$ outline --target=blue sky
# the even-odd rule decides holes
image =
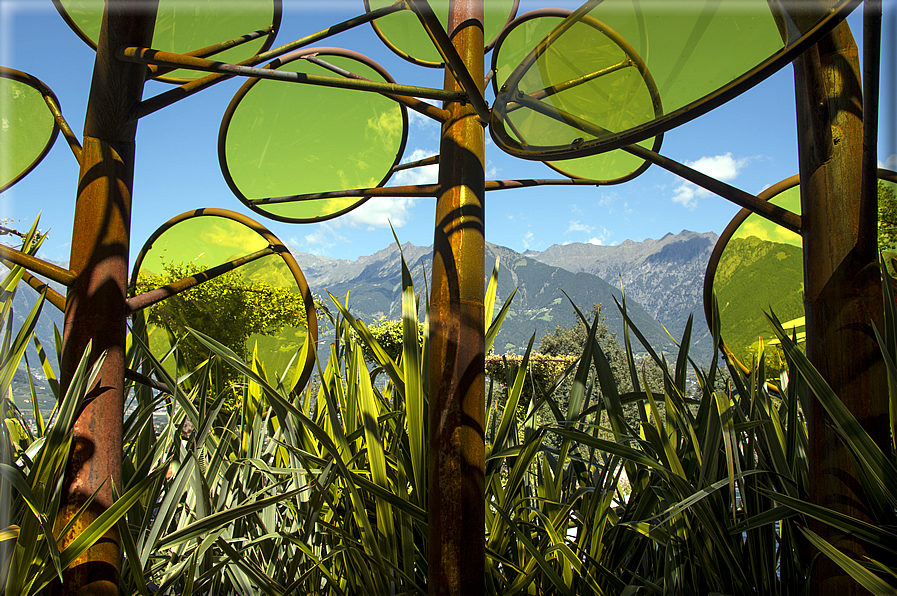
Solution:
[[[217,157],[217,132],[225,108],[242,81],[231,80],[140,120],[132,222],[132,261],[148,236],[163,222],[185,211],[206,206],[230,209],[253,216],[296,250],[337,258],[352,259],[378,251],[394,241],[387,222],[392,222],[401,241],[424,246],[433,243],[434,200],[430,199],[374,200],[338,219],[319,224],[283,224],[255,216],[234,197],[222,178]],[[518,251],[546,249],[553,244],[584,242],[611,245],[630,239],[638,241],[680,231],[721,232],[738,208],[654,166],[629,184],[599,187],[549,187],[492,192],[487,195],[486,240]],[[793,72],[789,66],[724,106],[665,134],[661,153],[754,194],[798,171],[794,101]],[[0,64],[30,73],[45,82],[58,96],[64,114],[77,135],[81,134],[94,53],[67,27],[49,0],[0,0]],[[17,227],[26,227],[41,212],[41,228],[52,232],[41,254],[52,260],[68,260],[78,169],[70,150],[60,136],[47,158],[27,177],[0,196],[0,217],[12,219]],[[897,170],[897,126],[894,116],[897,55],[897,1],[885,0],[879,162]],[[284,0],[284,17],[276,46],[364,12],[362,1]],[[374,58],[401,83],[441,88],[442,72],[408,64],[385,48],[367,25],[332,38],[325,45],[349,48]],[[543,164],[511,158],[491,143],[487,135],[487,179],[555,178],[559,175]],[[405,162],[437,153],[439,126],[415,114],[411,116]],[[411,184],[435,181],[435,170],[399,172],[392,184]],[[576,8],[579,3],[521,1],[518,14],[546,6]],[[860,43],[862,16],[859,9],[848,19]],[[147,85],[145,97],[164,91],[169,85],[153,82]],[[303,192],[299,181],[295,193]]]

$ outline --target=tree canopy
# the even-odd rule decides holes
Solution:
[[[878,201],[879,215],[878,228],[879,248],[884,251],[894,251],[897,246],[897,197],[895,194],[894,189],[883,181],[878,181]]]
[[[304,299],[298,292],[259,281],[245,279],[237,270],[232,270],[167,299],[148,309],[147,324],[165,329],[175,338],[180,338],[179,351],[182,361],[190,371],[208,357],[208,350],[197,340],[186,332],[186,328],[190,327],[214,338],[245,360],[247,356],[247,342],[252,335],[258,334],[271,336],[280,332],[286,327],[307,326]],[[165,265],[163,274],[142,276],[138,280],[137,293],[144,292],[201,272],[203,269],[192,263]]]
[[[381,316],[378,320],[367,326],[374,338],[384,350],[393,360],[397,360],[401,354],[403,349],[403,320],[391,320]],[[361,346],[366,359],[370,362],[376,362],[373,350],[367,343],[361,342]],[[418,323],[418,339],[419,345],[423,345],[423,324]]]

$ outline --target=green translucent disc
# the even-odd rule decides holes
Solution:
[[[791,61],[802,50],[824,32],[823,22],[834,25],[833,15],[841,16],[851,5],[848,0],[840,0],[833,11],[793,19],[782,11],[783,4],[805,11],[806,3],[781,3],[764,0],[671,2],[643,2],[639,0],[609,0],[587,3],[550,34],[507,75],[505,86],[495,101],[490,131],[497,144],[512,155],[539,160],[578,157],[594,154],[645,140],[720,105]],[[653,87],[659,93],[659,104],[650,100]],[[545,93],[560,86],[563,92]]]
[[[10,69],[0,67],[0,191],[7,189],[33,169],[41,160],[52,145],[58,132],[53,115],[48,108],[43,95],[51,93],[41,82],[26,74]]]
[[[321,221],[344,213],[364,201],[364,197],[322,198],[276,203],[262,203],[257,201],[287,196],[376,187],[386,182],[403,151],[407,133],[407,113],[401,105],[379,94],[353,90],[266,80],[251,80],[244,85],[234,97],[222,121],[219,137],[219,161],[225,178],[235,195],[256,212],[279,221],[298,222]],[[393,82],[392,78],[374,62],[352,52],[318,48],[287,55],[270,67],[318,75],[339,76],[324,67],[300,58],[311,53],[331,64],[371,80]]]
[[[403,10],[372,21],[372,25],[383,42],[400,56],[416,64],[433,67],[441,66],[444,61],[415,14],[410,10]],[[519,0],[483,0],[484,8],[484,39],[487,46],[496,38],[506,24],[514,17]],[[430,0],[430,5],[444,28],[448,28],[449,0]],[[365,0],[365,5],[368,12],[392,5],[394,0]]]
[[[249,363],[255,351],[270,378],[280,378],[289,367],[292,383],[305,382],[310,371],[312,352],[308,343],[316,340],[316,326],[312,321],[315,315],[305,281],[291,256],[271,254],[259,258],[145,309],[149,346],[154,356],[161,361],[171,349],[171,336],[182,338],[179,356],[190,371],[208,358],[209,351],[193,337],[187,336],[185,327],[193,328],[219,341]],[[279,241],[265,229],[245,217],[221,210],[207,210],[197,216],[181,216],[166,224],[146,243],[135,266],[132,284],[138,294],[264,249],[270,245],[278,246],[285,251]],[[175,373],[175,359],[171,356],[163,362],[171,374]]]
[[[258,30],[279,26],[282,6],[281,0],[247,2],[243,0],[160,0],[153,38],[153,49],[178,53],[184,53],[231,40]],[[57,8],[71,28],[91,47],[96,48],[103,14],[104,0],[53,0]],[[271,47],[275,35],[269,34],[216,54],[213,59],[231,63],[239,62]],[[176,70],[158,80],[178,82],[207,75],[205,72]]]
[[[494,89],[497,95],[514,70],[540,42],[560,24],[571,11],[547,9],[528,13],[514,20],[502,33],[497,41],[492,63]],[[548,165],[566,176],[600,181],[607,184],[624,182],[635,177],[647,169],[648,165],[645,161],[621,150],[615,150],[597,155],[555,162],[547,162]],[[648,86],[642,77],[632,78],[634,68],[616,75],[621,84],[634,84],[636,91],[638,109],[653,113],[661,112],[653,106],[660,101],[655,87]],[[547,117],[533,110],[517,110],[508,114],[507,120],[515,133],[526,138],[534,128],[537,132],[546,126]],[[608,44],[608,39],[600,29],[600,25],[590,19],[574,26],[593,29],[569,38],[588,43],[605,43],[611,52],[618,52],[620,61],[629,59],[615,44]],[[520,83],[533,91],[543,88],[543,82],[540,70],[532,69],[532,75],[540,74],[538,79],[532,77]],[[662,139],[661,135],[639,142],[646,148],[659,151]],[[558,80],[573,73],[569,70],[554,75]],[[585,59],[597,57],[597,52],[585,51]],[[550,47],[548,54],[561,50],[559,45]],[[582,94],[577,88],[571,92],[574,99]],[[558,98],[570,95],[571,91],[560,93]],[[570,53],[575,55],[579,49],[571,47]],[[546,70],[549,61],[545,60]],[[630,83],[625,82],[628,76]]]
[[[766,344],[778,342],[763,312],[773,311],[790,335],[792,328],[800,344],[804,339],[803,267],[802,240],[800,236],[744,209],[733,220],[720,237],[718,244],[710,263],[705,284],[716,293],[720,318],[720,333],[726,348],[742,363],[750,365],[761,340]],[[897,199],[895,194],[897,174],[880,169],[879,200],[881,207],[879,246],[887,262],[892,258],[897,258]],[[771,202],[797,214],[801,214],[800,189],[795,176],[791,186],[770,197]],[[705,302],[712,295],[705,292]],[[786,181],[777,186],[789,186]]]
[[[720,257],[712,283],[717,296],[720,318],[720,334],[729,350],[743,363],[751,364],[750,351],[760,339],[767,343],[775,337],[764,313],[772,310],[782,323],[793,322],[791,326],[797,325],[797,333],[803,332],[803,266],[802,243],[800,236],[759,216],[753,214],[746,217],[728,241]],[[795,186],[773,197],[771,202],[800,215],[800,188]]]

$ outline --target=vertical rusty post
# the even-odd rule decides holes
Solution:
[[[121,473],[126,295],[131,202],[136,125],[127,115],[142,96],[146,67],[117,60],[116,51],[123,46],[150,47],[159,0],[107,0],[99,39],[85,122],[82,156],[74,220],[70,267],[77,276],[67,295],[61,368],[62,391],[66,389],[88,342],[92,342],[92,360],[105,350],[106,358],[97,382],[90,390],[91,401],[75,422],[72,458],[66,472],[64,501],[55,525],[60,529],[94,491],[102,487],[91,507],[67,536],[60,537],[62,547],[112,504],[112,484],[121,491]],[[121,550],[117,533],[111,531],[66,571],[61,589],[64,594],[102,594],[117,595]]]
[[[452,114],[442,128],[439,181],[442,188],[437,200],[430,316],[429,468],[429,569],[428,590],[431,595],[475,596],[484,593],[485,548],[484,457],[485,390],[484,371],[484,266],[485,250],[484,227],[484,128],[471,105],[448,101],[444,107]],[[450,4],[449,35],[475,81],[484,81],[483,2],[475,0],[453,0]],[[446,68],[445,89],[461,89]]]
[[[887,446],[888,429],[886,373],[870,324],[880,319],[881,291],[877,266],[877,198],[873,187],[863,190],[862,177],[863,105],[857,47],[846,22],[842,22],[834,31],[794,62],[800,162],[805,303],[808,357],[871,436],[882,446]],[[818,401],[812,397],[808,407],[810,479],[810,499],[816,503],[869,522],[871,516],[849,456]],[[813,571],[811,594],[865,595],[866,591],[825,556],[820,556]],[[812,529],[855,559],[869,553],[857,539],[839,534],[822,524],[815,524]]]

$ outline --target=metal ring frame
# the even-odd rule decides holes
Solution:
[[[0,78],[6,78],[29,86],[40,93],[45,99],[49,97],[57,107],[59,102],[52,90],[44,83],[35,77],[26,73],[10,68],[0,66]],[[0,185],[0,193],[10,188],[29,173],[40,163],[50,150],[54,144],[59,132],[59,126],[54,116],[53,121],[53,128],[48,141],[43,149],[28,167],[13,178],[5,185]]]
[[[798,40],[784,47],[760,64],[721,88],[697,100],[662,117],[622,132],[615,133],[603,138],[584,142],[575,147],[571,144],[563,148],[539,147],[535,150],[521,148],[498,124],[511,102],[524,69],[518,69],[507,82],[508,90],[496,98],[490,129],[493,139],[507,154],[524,159],[542,161],[582,157],[624,147],[664,133],[720,106],[764,80],[791,62],[808,48],[816,43],[846,17],[863,0],[840,0],[839,4]]]
[[[728,243],[736,231],[753,212],[748,209],[741,209],[733,218],[720,235],[713,249],[706,269],[703,287],[704,314],[708,326],[712,331],[712,316],[713,284],[720,259]],[[799,185],[799,175],[794,175],[777,183],[758,194],[758,198],[768,201],[783,192]],[[725,343],[721,335],[719,347],[724,356],[736,365],[747,375],[751,372],[749,368],[739,360]],[[878,168],[877,173],[877,179],[897,184],[897,172]]]
[[[444,67],[444,63],[427,61],[414,57],[395,46],[383,33],[374,19],[371,25],[376,34],[383,44],[401,58],[413,64],[424,67],[433,68],[440,68]],[[515,19],[519,5],[519,0],[513,0],[511,10],[505,25],[496,37],[496,38],[486,44],[484,48],[484,55],[490,51],[497,45],[497,41],[503,30]],[[370,0],[364,0],[365,12],[371,12]]]
[[[284,262],[292,274],[302,295],[306,311],[306,321],[308,332],[307,341],[317,344],[318,336],[316,312],[313,297],[306,280],[296,260],[284,244],[268,229],[247,216],[228,210],[216,208],[205,208],[186,212],[172,218],[163,224],[147,239],[134,264],[131,275],[130,288],[136,287],[137,277],[144,258],[155,242],[167,231],[179,223],[196,217],[207,216],[218,217],[231,220],[246,226],[264,238],[273,250]],[[292,390],[294,392],[300,391],[305,387],[313,372],[315,357],[315,349],[309,349],[301,375]]]
[[[491,67],[493,73],[497,73],[497,60],[501,49],[501,45],[515,28],[530,20],[545,17],[565,18],[572,14],[573,10],[554,8],[532,10],[518,17],[506,25],[495,40],[496,49],[492,56]],[[655,109],[655,114],[663,114],[661,100],[657,87],[640,57],[632,50],[633,54],[632,58],[645,69],[638,68],[646,76],[645,81]],[[642,165],[628,175],[618,178],[607,180],[587,179],[598,185],[612,185],[627,182],[644,173],[652,164],[643,160]],[[545,161],[545,165],[556,171],[560,174],[576,180],[588,180],[579,176],[574,175],[565,170],[556,163]],[[582,21],[602,32],[609,29],[602,23],[590,17],[584,17]],[[658,153],[662,145],[663,133],[656,136],[650,151]],[[497,78],[493,75],[491,82],[495,96],[498,97],[500,93]]]
[[[221,122],[218,139],[218,157],[223,176],[227,184],[236,197],[245,205],[263,217],[286,223],[315,223],[329,220],[340,216],[358,207],[367,201],[370,197],[365,197],[345,209],[326,216],[305,219],[282,216],[266,212],[239,190],[226,165],[225,143],[228,126],[241,101],[260,79],[251,77],[235,94],[227,108]],[[266,68],[275,69],[280,66],[299,59],[306,55],[312,54],[338,56],[356,60],[375,70],[390,83],[396,83],[391,75],[380,65],[370,58],[354,51],[338,48],[324,47],[304,48],[281,57],[268,64]],[[392,165],[376,187],[382,187],[392,175],[394,169],[399,163],[406,147],[408,132],[408,116],[406,107],[399,103],[403,121],[402,136],[398,151]]]
[[[274,42],[275,37],[280,27],[282,16],[282,0],[271,0],[273,5],[272,31],[255,54],[259,54],[270,49]],[[53,4],[63,19],[79,38],[95,51],[97,48],[95,41],[89,38],[79,26],[74,21],[67,12],[62,4],[62,0],[52,0]],[[187,83],[193,80],[192,78],[176,77],[170,77],[162,76],[152,77],[152,80],[175,84],[182,84]]]
[[[497,93],[490,124],[490,134],[502,149],[512,155],[517,155],[509,150],[508,143],[517,146],[521,145],[508,135],[502,123],[503,116],[509,111],[511,101],[507,102],[500,101],[501,96],[510,94],[512,89],[517,89],[517,85],[528,69],[548,48],[550,44],[540,43],[514,70],[504,85],[506,91]],[[577,22],[585,22],[603,34],[620,48],[632,62],[634,67],[640,72],[651,97],[656,121],[658,116],[663,114],[661,99],[652,75],[642,58],[623,37],[605,23],[587,15],[583,15],[575,21],[564,20],[552,33],[564,27],[563,32]],[[584,157],[604,151],[594,151],[587,154],[565,155],[552,159],[568,159],[574,157]],[[578,142],[577,146],[588,146],[595,141]],[[543,151],[542,161],[547,161],[549,151]],[[662,139],[662,132],[656,135]],[[572,141],[568,149],[574,146]],[[525,151],[534,155],[536,152]],[[537,159],[531,156],[527,159]]]

